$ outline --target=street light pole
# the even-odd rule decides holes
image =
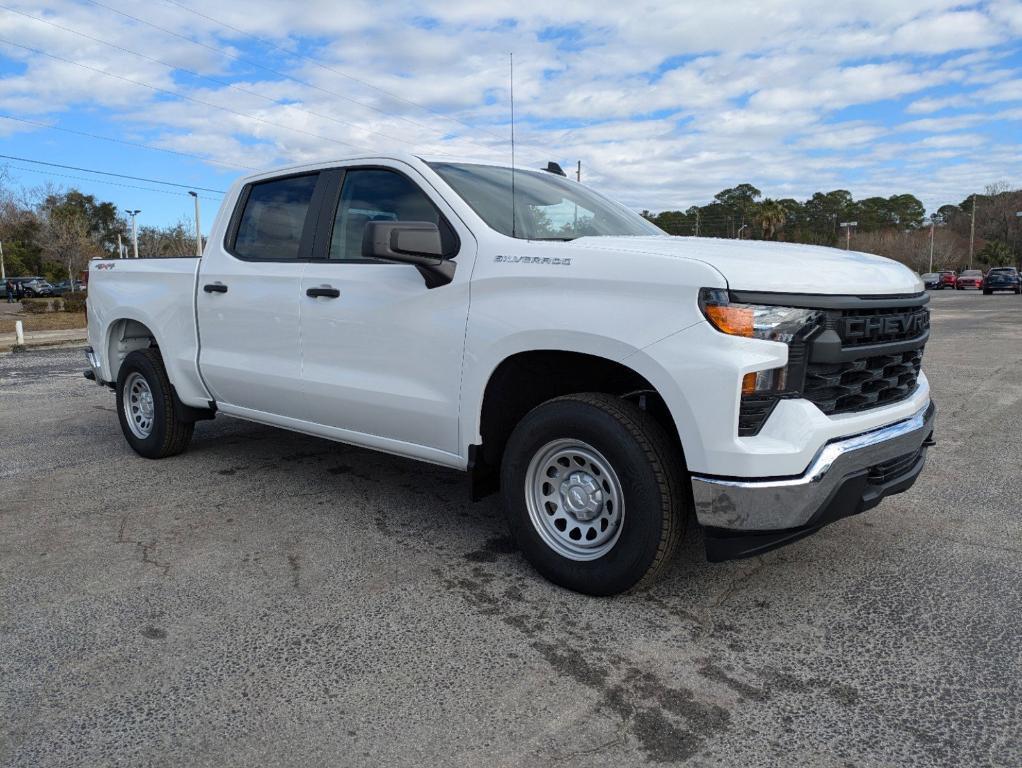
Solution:
[[[974,247],[976,204],[976,196],[974,193],[972,201],[972,206],[970,232],[968,268],[971,269],[973,260]]]
[[[0,241],[0,280],[6,280],[5,268],[2,241]]]
[[[136,217],[142,210],[137,209],[135,210],[129,210],[125,212],[132,217],[132,232],[133,256],[135,259],[139,259],[138,250],[137,230],[136,223]]]
[[[189,191],[188,194],[193,197],[194,202],[195,222],[196,254],[197,259],[202,257],[202,240],[200,220],[200,210],[199,199],[197,193],[193,191]]]
[[[929,266],[929,272],[933,273],[934,240],[935,221],[931,218],[930,225],[931,232],[930,237]]]

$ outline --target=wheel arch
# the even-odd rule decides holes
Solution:
[[[122,317],[108,324],[104,345],[105,358],[108,369],[108,381],[116,382],[122,364],[127,355],[136,350],[152,347],[159,347],[157,336],[148,324],[142,320],[131,317]]]
[[[534,407],[555,397],[584,392],[600,392],[632,400],[651,414],[684,457],[684,445],[666,398],[649,378],[626,360],[615,359],[595,352],[552,347],[522,350],[506,355],[494,364],[479,391],[478,407],[474,412],[474,422],[469,428],[469,465],[473,479],[473,498],[480,498],[497,490],[499,471],[505,445],[516,424]]]

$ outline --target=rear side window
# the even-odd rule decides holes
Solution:
[[[237,258],[261,260],[291,260],[298,259],[305,222],[316,183],[318,173],[277,179],[253,184],[249,189],[240,218],[231,251]]]

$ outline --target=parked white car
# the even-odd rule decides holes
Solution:
[[[196,420],[228,415],[469,471],[476,498],[499,489],[515,540],[536,568],[554,582],[581,592],[610,595],[648,582],[665,569],[692,515],[705,530],[707,555],[714,560],[754,555],[796,539],[911,486],[922,470],[935,414],[920,358],[929,333],[927,298],[919,277],[900,264],[875,256],[820,247],[668,236],[637,214],[556,173],[390,155],[295,167],[243,178],[231,188],[216,219],[202,258],[92,261],[88,302],[90,378],[116,388],[119,419],[128,443],[143,457],[164,458],[186,449]]]

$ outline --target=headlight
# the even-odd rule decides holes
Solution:
[[[736,303],[730,301],[726,289],[702,289],[700,293],[700,306],[708,321],[718,330],[726,334],[780,342],[789,344],[803,331],[815,325],[819,312],[815,310],[790,307]]]
[[[739,303],[731,302],[727,290],[706,288],[700,291],[699,302],[703,314],[714,328],[725,334],[779,342],[789,346],[788,366],[745,373],[736,386],[740,387],[740,405],[738,427],[739,436],[757,435],[779,400],[786,397],[797,397],[804,374],[805,350],[804,341],[822,325],[823,314],[817,310],[780,306]]]

